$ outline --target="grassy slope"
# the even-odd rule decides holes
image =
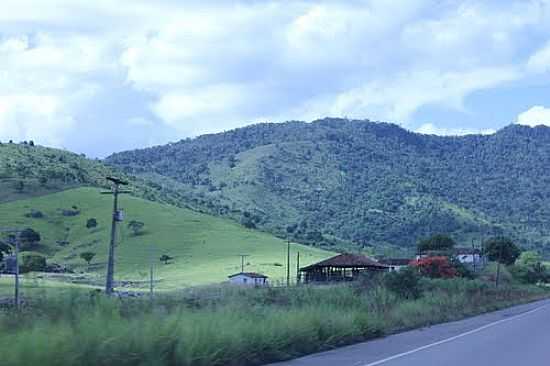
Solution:
[[[117,248],[117,276],[119,280],[144,281],[148,278],[151,247],[154,243],[154,259],[156,275],[160,280],[158,287],[167,288],[224,281],[228,275],[240,271],[240,254],[249,254],[247,270],[265,273],[274,279],[282,279],[286,272],[285,267],[273,265],[286,263],[286,246],[283,241],[265,233],[248,230],[231,221],[202,214],[129,196],[122,196],[120,204],[126,214],[126,223],[120,226],[120,244]],[[50,261],[71,266],[78,271],[87,271],[87,267],[79,256],[82,251],[92,251],[97,253],[90,270],[90,276],[100,283],[104,274],[110,226],[109,222],[112,199],[110,195],[100,195],[97,188],[77,188],[44,196],[0,204],[0,226],[32,227],[41,233],[43,242],[40,251],[50,256]],[[305,265],[327,257],[332,253],[296,244],[292,251],[292,273],[295,273],[295,254],[298,249],[301,255],[301,264]],[[125,224],[133,219],[145,222],[145,234],[134,237]],[[77,217],[63,217],[59,209],[68,209],[75,205],[82,211]],[[23,217],[32,209],[41,211],[46,215],[41,220]],[[168,254],[176,258],[173,264],[163,265],[158,259],[161,254]],[[99,228],[90,230],[85,227],[86,219],[95,217],[99,222]],[[61,246],[55,242],[67,240],[69,245]]]

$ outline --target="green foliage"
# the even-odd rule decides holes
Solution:
[[[452,251],[456,244],[453,239],[446,235],[441,234],[437,234],[425,239],[419,241],[417,248],[419,253],[423,253],[431,251],[450,252]]]
[[[153,180],[157,185],[178,190],[188,205],[206,212],[241,220],[244,212],[252,210],[262,217],[259,222],[248,220],[244,223],[281,235],[286,235],[285,228],[296,223],[307,222],[307,231],[298,229],[292,237],[305,243],[307,232],[320,232],[336,246],[352,243],[356,246],[394,246],[413,248],[420,239],[438,232],[448,233],[459,242],[469,242],[481,233],[510,236],[524,248],[537,248],[550,257],[550,250],[547,246],[550,225],[545,221],[536,218],[550,216],[550,174],[546,162],[550,160],[550,129],[545,127],[531,128],[517,125],[509,126],[492,135],[482,136],[445,137],[416,134],[391,124],[329,118],[309,123],[291,122],[279,124],[262,124],[157,147],[114,154],[106,160],[111,165]],[[226,186],[222,192],[209,190],[211,186],[219,187],[222,181]]]
[[[497,261],[507,265],[511,265],[515,263],[516,259],[520,256],[521,252],[520,248],[510,239],[505,237],[498,237],[487,240],[484,244],[484,251],[490,261]]]
[[[44,271],[47,265],[45,257],[39,254],[31,253],[27,253],[22,256],[22,264],[20,268],[20,273],[25,273],[35,271]]]
[[[145,225],[143,222],[135,220],[131,220],[128,224],[128,228],[132,230],[134,236],[142,235],[143,233],[143,229]]]
[[[19,234],[19,238],[21,245],[21,250],[27,250],[32,248],[38,243],[41,241],[41,237],[39,233],[31,228],[26,228]]]
[[[420,283],[420,277],[417,270],[411,267],[407,267],[397,271],[391,272],[384,275],[383,282],[385,287],[399,296],[408,299],[418,299],[422,294],[422,289]]]
[[[165,265],[169,263],[169,261],[173,260],[174,258],[168,255],[164,254],[160,257],[160,261],[164,263]]]
[[[537,252],[531,251],[526,251],[521,254],[515,265],[510,268],[512,276],[521,283],[528,284],[546,283],[550,281],[550,272],[542,262],[542,258]]]
[[[87,251],[89,252],[83,252],[80,254],[80,258],[82,258],[89,266],[90,264],[90,263],[96,255],[96,253]]]
[[[509,269],[509,267],[502,265],[498,269],[498,263],[492,262],[485,267],[481,273],[480,278],[490,283],[496,283],[497,273],[499,273],[499,284],[511,284],[513,281],[513,277]]]
[[[123,366],[146,365],[214,366],[231,365],[262,365],[369,339],[401,330],[454,320],[510,305],[537,299],[548,294],[541,289],[525,288],[490,289],[475,281],[460,280],[425,280],[426,293],[419,299],[400,299],[380,286],[366,291],[351,286],[334,286],[329,289],[308,287],[273,289],[241,289],[230,287],[195,288],[191,291],[157,296],[151,308],[148,299],[122,299],[106,297],[96,293],[81,292],[43,293],[22,312],[0,312],[0,352],[3,366],[37,365],[48,366],[83,365],[119,365]]]
[[[86,224],[86,228],[90,229],[98,226],[98,223],[96,219],[95,218],[91,218],[87,220]]]

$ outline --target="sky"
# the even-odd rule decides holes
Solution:
[[[0,141],[34,140],[38,144],[63,148],[93,157],[104,157],[113,152],[167,143],[206,133],[219,132],[259,122],[310,121],[327,116],[393,122],[415,132],[445,135],[492,132],[509,124],[550,125],[550,0],[491,1],[429,0],[301,1],[243,0],[239,1],[149,0],[2,0],[0,14]]]

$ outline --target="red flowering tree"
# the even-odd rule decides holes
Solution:
[[[419,270],[420,274],[432,278],[450,278],[454,277],[458,274],[456,270],[449,261],[448,257],[442,256],[436,256],[432,257],[427,257],[412,261],[411,265]]]

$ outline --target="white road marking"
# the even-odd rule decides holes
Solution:
[[[453,341],[467,336],[473,334],[477,333],[489,328],[496,326],[500,324],[518,319],[541,310],[550,306],[550,304],[547,304],[527,312],[505,319],[497,321],[481,327],[458,335],[424,346],[402,353],[377,361],[371,363],[358,365],[359,366],[375,366],[383,364],[393,360],[407,356],[421,351],[427,349],[435,347],[442,344],[448,343]]]

